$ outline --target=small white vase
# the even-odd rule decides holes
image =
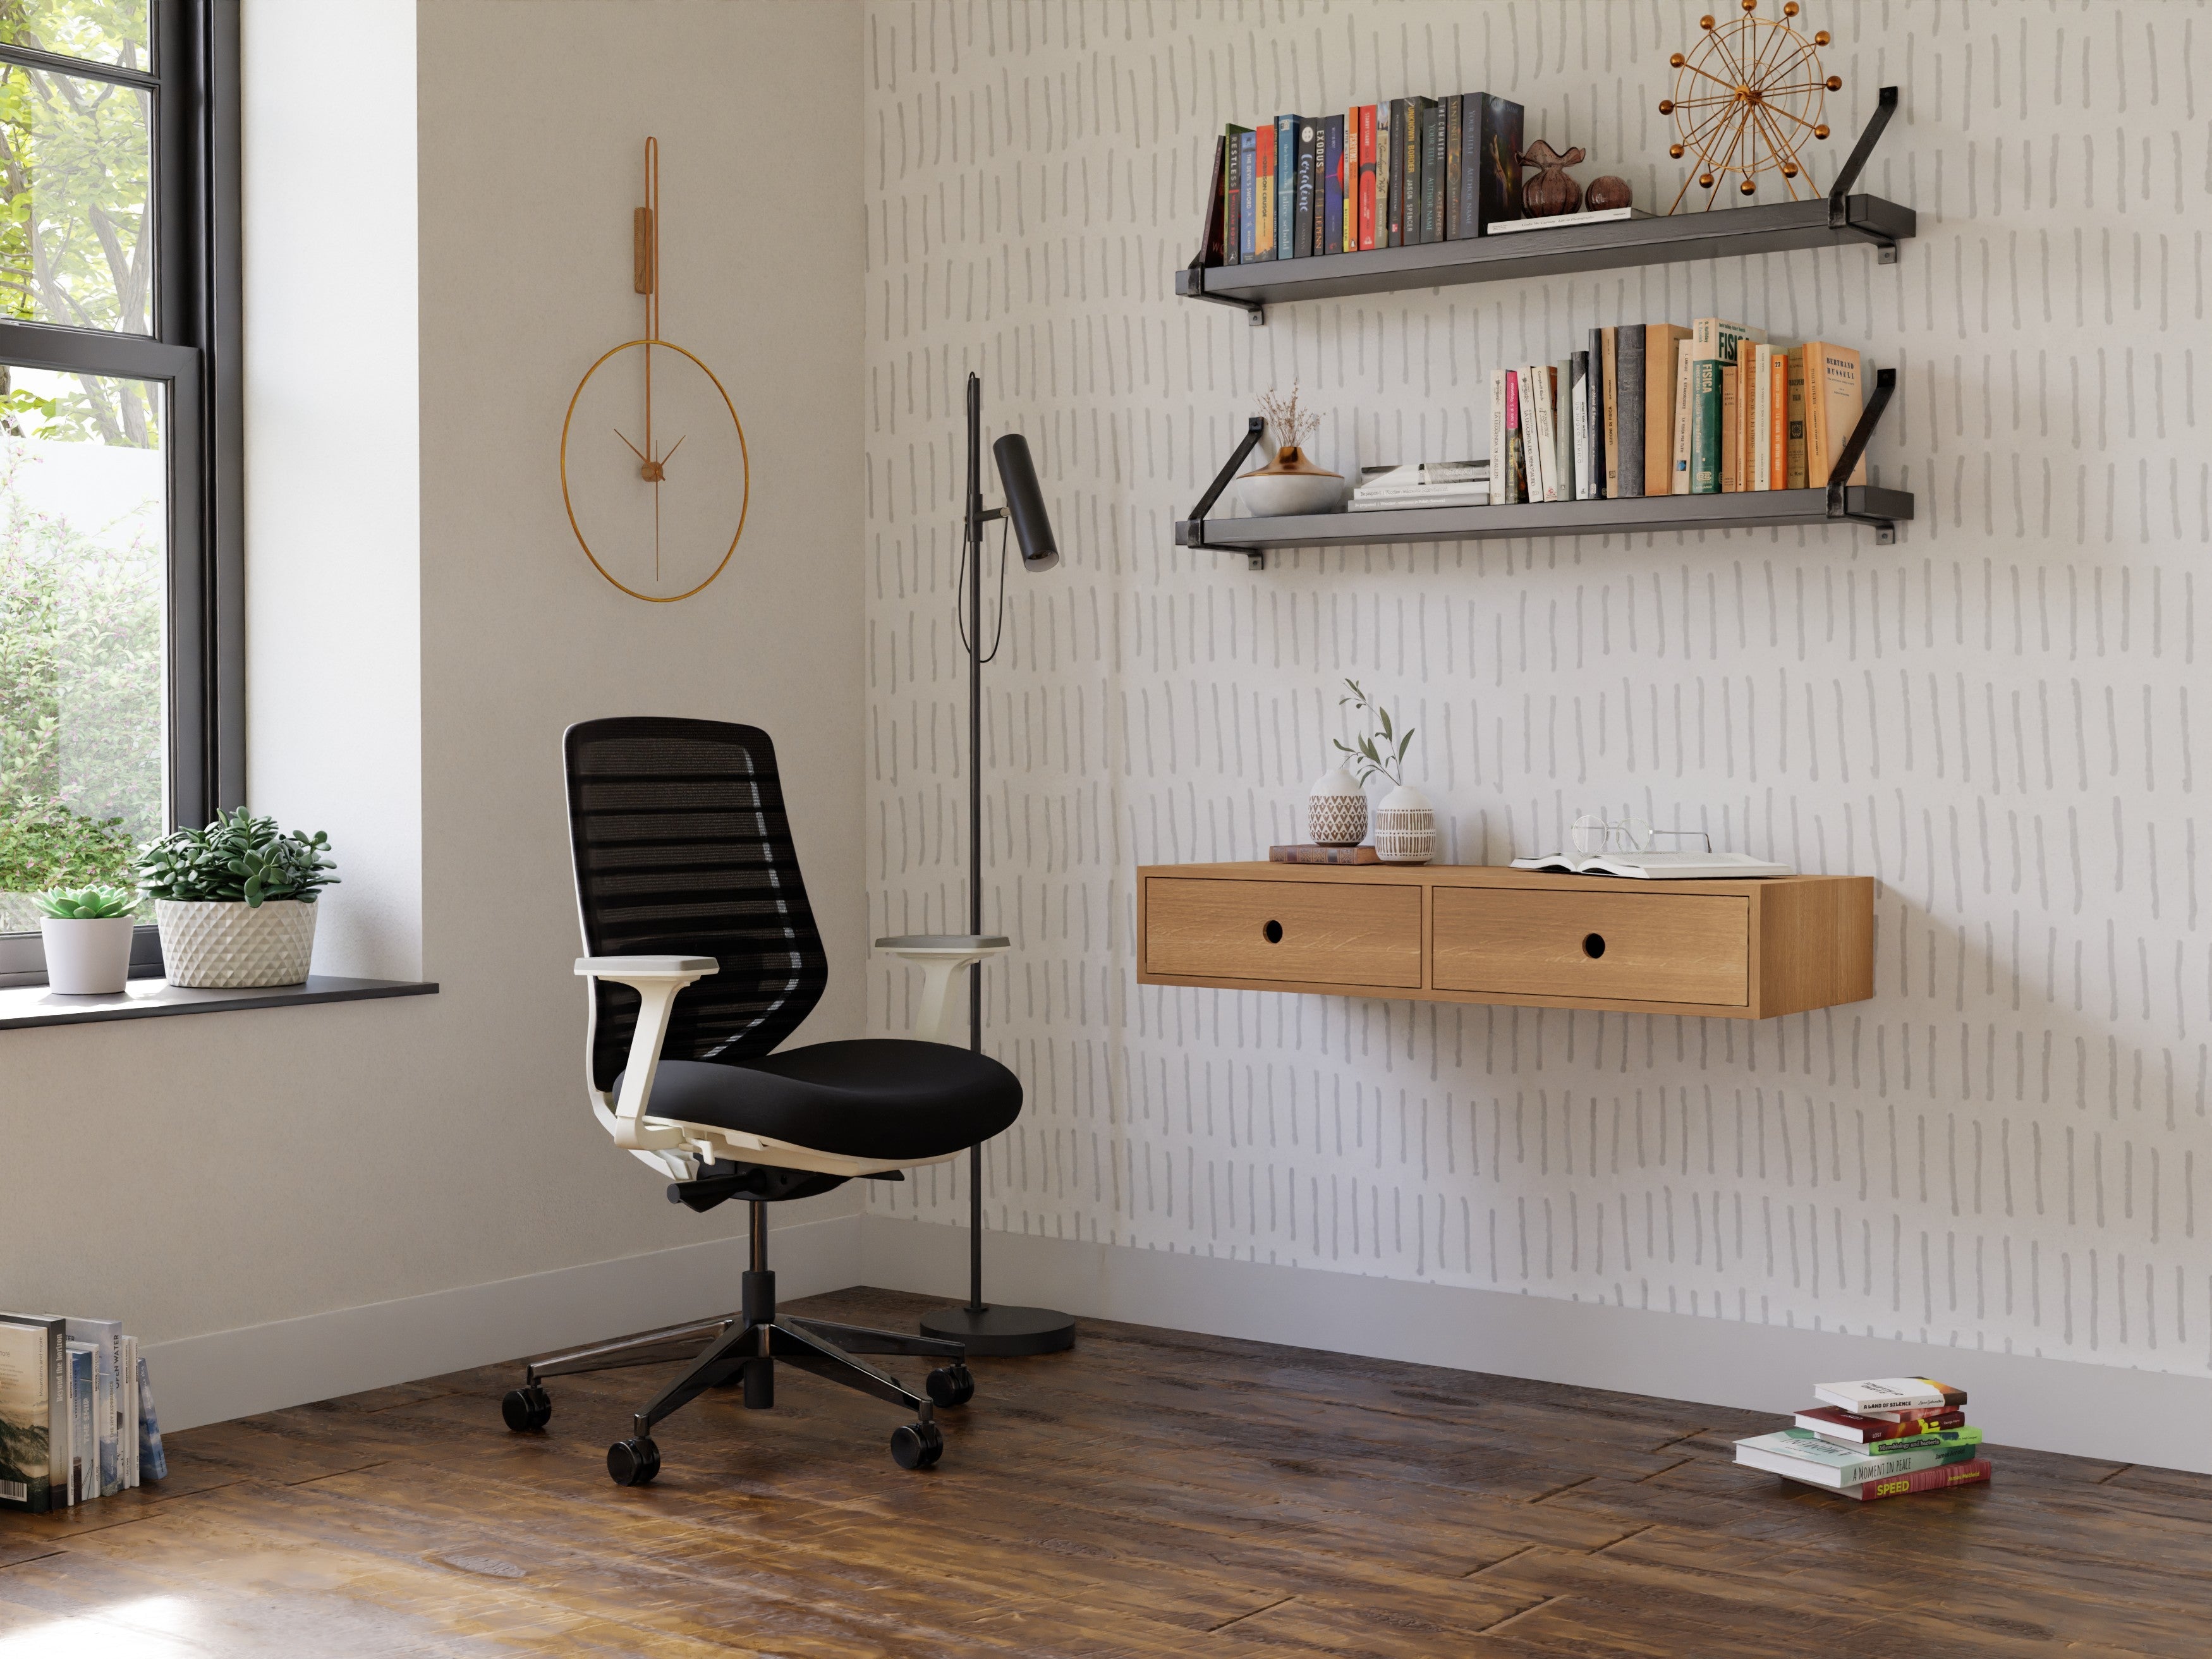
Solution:
[[[1297,447],[1284,447],[1267,467],[1240,476],[1237,482],[1241,510],[1245,515],[1255,517],[1297,516],[1333,512],[1342,504],[1345,482],[1341,476],[1321,469],[1304,456]]]
[[[40,923],[50,992],[63,995],[118,994],[126,988],[135,917],[125,916],[94,919],[42,918]]]
[[[157,900],[155,905],[167,979],[173,986],[205,988],[233,988],[299,984],[308,977],[318,905],[295,900],[268,900],[253,908],[240,901],[191,902]]]
[[[1383,798],[1375,811],[1376,845],[1379,860],[1385,863],[1416,865],[1429,863],[1436,855],[1438,838],[1434,811],[1426,797],[1417,788],[1401,784]]]
[[[1352,846],[1361,842],[1367,830],[1367,800],[1362,787],[1344,768],[1337,767],[1325,774],[1312,785],[1309,802],[1309,827],[1314,843],[1322,846]]]

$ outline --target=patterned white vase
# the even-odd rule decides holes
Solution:
[[[1322,846],[1351,846],[1359,843],[1367,833],[1367,799],[1362,788],[1346,769],[1339,766],[1324,775],[1313,784],[1309,802],[1309,827],[1314,843]]]
[[[1375,817],[1375,838],[1378,858],[1384,863],[1418,865],[1429,863],[1436,856],[1438,839],[1434,811],[1425,795],[1414,787],[1401,785],[1385,796],[1376,807]]]
[[[187,902],[156,900],[155,909],[167,982],[174,986],[204,988],[234,988],[299,984],[308,977],[318,906],[295,900],[270,900],[255,908],[240,902]]]

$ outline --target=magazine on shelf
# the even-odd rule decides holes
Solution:
[[[1581,875],[1597,874],[1641,879],[1713,879],[1788,876],[1796,873],[1789,866],[1760,860],[1746,854],[1682,851],[1614,853],[1583,857],[1561,854],[1512,860],[1510,868]]]

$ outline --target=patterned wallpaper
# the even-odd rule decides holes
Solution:
[[[1190,257],[1211,140],[1222,124],[1413,92],[1492,89],[1527,106],[1529,137],[1581,143],[1649,204],[1675,173],[1656,105],[1698,4],[901,0],[872,6],[866,34],[871,923],[887,932],[963,924],[964,683],[953,614],[963,374],[982,373],[988,429],[1029,434],[1067,559],[1048,576],[1010,573],[1004,647],[988,672],[988,922],[1019,942],[989,981],[989,1045],[1024,1078],[1028,1110],[991,1153],[990,1224],[1019,1231],[2212,1375],[2208,1034],[2212,1034],[2212,822],[2199,823],[2212,489],[2204,443],[2212,22],[2201,5],[1812,0],[1803,21],[1836,33],[1826,180],[1885,81],[1905,99],[1862,186],[1917,208],[1921,234],[1888,268],[1859,248],[1278,307],[1266,326],[1172,295],[1171,270]],[[1601,809],[1712,830],[1717,845],[1879,880],[1877,990],[1872,1001],[1761,1024],[1137,987],[1132,871],[1140,863],[1254,857],[1295,832],[1351,674],[1419,727],[1414,768],[1447,818],[1452,862],[1553,849],[1576,814]],[[1903,383],[1872,453],[1875,481],[1916,491],[1920,517],[1891,548],[1849,529],[1477,543],[1279,555],[1266,572],[1170,542],[1261,390],[1298,383],[1325,415],[1316,454],[1333,467],[1485,453],[1490,368],[1560,356],[1593,325],[1714,314],[1857,345]],[[956,1221],[965,1199],[952,1168],[870,1195],[880,1210]],[[881,963],[871,970],[872,1029],[902,1030],[917,984]]]

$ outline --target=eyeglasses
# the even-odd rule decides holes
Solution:
[[[1610,851],[1637,852],[1650,851],[1656,837],[1700,839],[1706,852],[1711,851],[1710,834],[1703,831],[1656,830],[1648,821],[1633,817],[1613,822],[1597,815],[1586,814],[1578,817],[1572,825],[1571,840],[1577,851],[1585,856],[1596,856]]]

